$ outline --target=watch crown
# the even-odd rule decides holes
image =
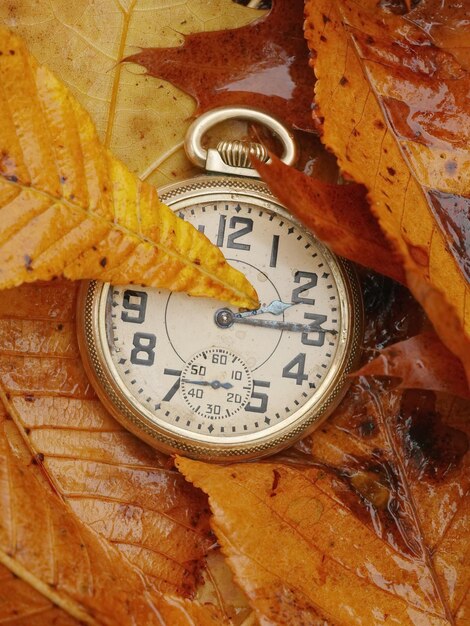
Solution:
[[[249,142],[238,140],[234,140],[230,141],[221,141],[217,146],[217,150],[224,163],[230,166],[235,167],[252,168],[250,156],[254,156],[261,161],[265,162],[269,160],[269,155],[267,149],[261,144],[253,142]]]

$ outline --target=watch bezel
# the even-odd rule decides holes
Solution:
[[[351,263],[333,254],[323,243],[319,243],[335,271],[340,298],[342,321],[346,312],[350,330],[340,340],[342,348],[340,361],[336,360],[325,378],[328,382],[320,396],[316,393],[301,408],[275,427],[268,428],[260,433],[252,433],[238,438],[246,441],[225,440],[216,442],[214,436],[208,441],[191,433],[183,434],[166,423],[158,423],[145,407],[140,407],[117,375],[110,357],[103,348],[102,342],[106,340],[106,322],[102,318],[103,290],[108,285],[97,281],[88,281],[82,285],[79,293],[77,315],[78,341],[85,368],[99,398],[108,411],[127,429],[152,446],[168,454],[181,454],[210,461],[249,460],[273,454],[287,447],[311,432],[328,417],[344,396],[349,385],[348,376],[357,364],[361,353],[360,346],[363,334],[363,309],[358,277]],[[277,200],[262,181],[220,176],[203,176],[165,186],[160,192],[161,199],[177,213],[190,199],[192,204],[203,202],[206,196],[220,200],[245,200],[284,216],[305,232],[306,230]]]

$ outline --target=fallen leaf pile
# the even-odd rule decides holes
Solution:
[[[120,0],[33,3],[13,0],[0,4],[0,164],[0,370],[0,624],[20,626],[136,625],[140,626],[375,625],[465,626],[470,621],[469,393],[464,368],[470,371],[468,262],[469,126],[467,101],[470,67],[465,2],[422,0],[418,3],[339,0],[307,0],[305,30],[316,76],[314,117],[310,116],[315,77],[308,65],[308,47],[302,36],[304,0],[274,0],[272,12],[260,12],[226,0],[167,2]],[[243,103],[267,109],[304,132],[303,174],[277,161],[259,166],[267,182],[289,208],[333,250],[378,273],[361,270],[366,316],[363,365],[340,406],[314,435],[268,461],[220,466],[162,455],[126,432],[104,409],[88,381],[78,350],[74,320],[79,282],[64,279],[92,277],[118,282],[136,281],[223,298],[239,305],[256,306],[255,291],[206,239],[161,204],[152,184],[183,178],[194,170],[182,155],[182,139],[192,114],[226,103]],[[336,156],[347,185],[332,185],[331,159],[310,140],[314,127]],[[327,171],[324,181],[309,176]]]

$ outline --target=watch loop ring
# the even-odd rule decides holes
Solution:
[[[202,145],[202,138],[211,127],[229,119],[243,119],[260,123],[272,130],[282,143],[283,152],[280,158],[286,165],[292,165],[296,162],[298,153],[296,142],[291,132],[278,120],[265,112],[245,106],[240,105],[215,108],[199,116],[189,127],[185,139],[185,149],[188,157],[196,166],[205,167],[207,159],[208,152]]]

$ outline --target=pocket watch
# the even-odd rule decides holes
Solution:
[[[292,165],[296,158],[296,145],[291,133],[277,120],[262,112],[241,106],[217,108],[199,117],[189,128],[185,144],[188,157],[208,174],[161,188],[160,199],[220,247],[231,264],[245,274],[258,291],[261,305],[257,310],[238,310],[214,300],[135,285],[117,286],[92,280],[82,285],[78,305],[79,345],[88,375],[102,403],[121,424],[143,440],[162,451],[214,461],[257,458],[278,452],[313,430],[334,409],[346,391],[347,377],[357,362],[362,335],[362,304],[358,281],[353,266],[330,251],[291,216],[261,181],[249,162],[251,153],[267,161],[267,152],[260,144],[237,141],[220,142],[216,149],[204,150],[202,138],[212,126],[232,117],[264,124],[277,135],[284,147],[283,161]]]

